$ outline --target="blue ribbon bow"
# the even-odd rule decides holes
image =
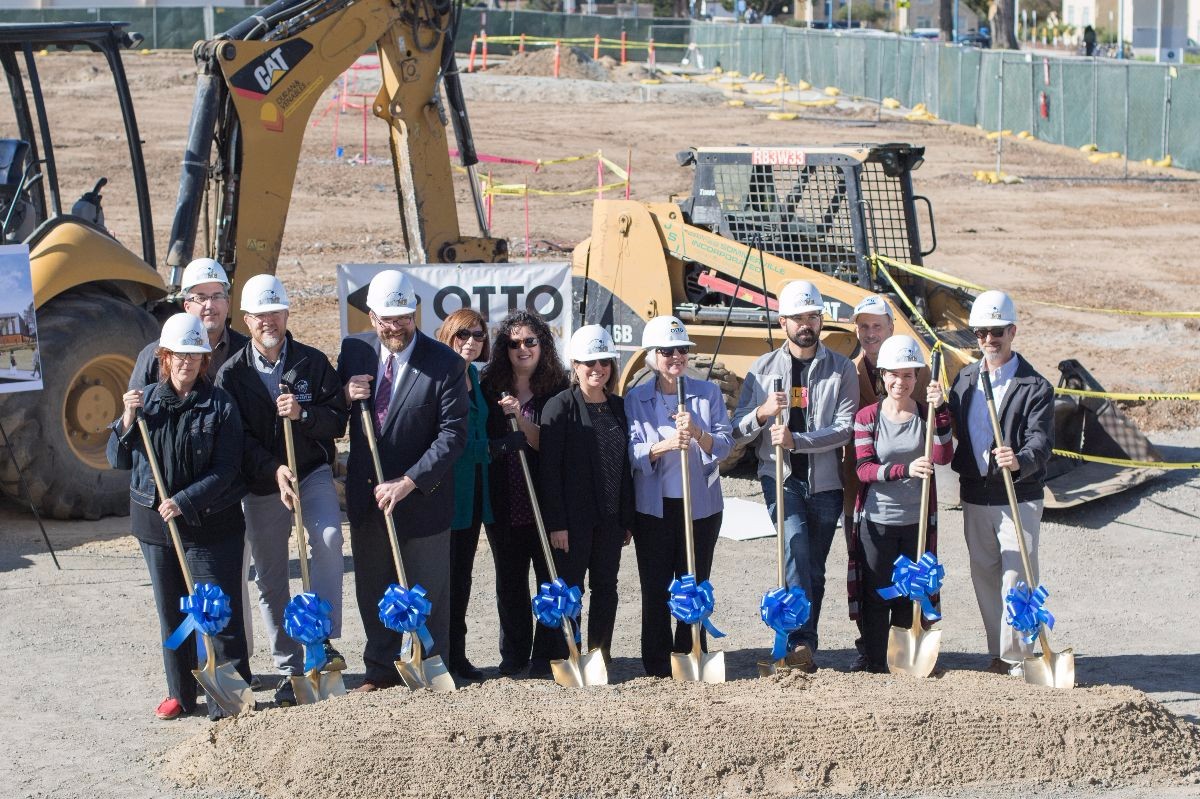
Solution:
[[[680,578],[673,580],[668,589],[671,595],[667,604],[673,617],[686,624],[701,623],[706,631],[714,637],[718,638],[726,636],[714,626],[709,618],[714,611],[715,601],[713,589],[709,581],[705,580],[697,585],[695,575],[685,574]]]
[[[1009,591],[1006,600],[1007,622],[1022,635],[1023,642],[1030,645],[1037,637],[1040,625],[1044,624],[1052,630],[1055,622],[1054,616],[1043,607],[1049,593],[1044,586],[1039,585],[1036,590],[1031,591],[1027,584],[1022,581]]]
[[[186,614],[184,621],[179,625],[164,643],[165,648],[176,650],[194,630],[204,635],[216,635],[226,627],[232,617],[232,611],[229,598],[218,585],[208,583],[195,584],[193,594],[180,598],[180,610]],[[202,640],[198,639],[198,652],[203,653]]]
[[[811,605],[803,589],[797,586],[787,589],[781,587],[773,589],[764,596],[760,605],[760,614],[762,621],[776,633],[771,657],[773,661],[782,659],[787,655],[788,634],[802,627],[810,617]]]
[[[431,603],[426,597],[427,591],[417,583],[407,589],[396,583],[389,585],[378,605],[380,621],[389,629],[401,634],[408,633],[416,636],[427,653],[433,648],[434,643],[426,623],[432,607]]]
[[[930,621],[938,621],[942,617],[932,603],[930,597],[938,593],[944,580],[945,569],[931,552],[925,552],[915,563],[903,554],[894,561],[894,568],[892,578],[893,586],[876,590],[885,601],[905,597],[912,601],[919,601],[925,618]]]
[[[309,592],[299,594],[291,599],[284,610],[284,629],[287,634],[304,646],[306,655],[304,669],[307,672],[321,669],[326,663],[323,644],[332,631],[331,607],[329,603],[319,597],[316,593]]]
[[[551,582],[542,583],[538,593],[532,601],[533,613],[538,622],[550,628],[560,627],[564,617],[576,622],[582,611],[581,591],[579,587],[568,586],[562,578],[557,578]],[[573,624],[575,641],[579,644],[580,636],[579,624]]]

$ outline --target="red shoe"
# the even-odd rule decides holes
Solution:
[[[161,720],[173,720],[180,716],[183,712],[183,708],[179,701],[172,697],[168,697],[161,702],[155,711],[156,717]]]

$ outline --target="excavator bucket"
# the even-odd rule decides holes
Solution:
[[[1146,462],[1162,461],[1162,457],[1153,445],[1115,403],[1105,398],[1055,395],[1055,449],[1108,458]],[[1048,464],[1045,505],[1051,508],[1066,508],[1127,489],[1163,474],[1165,470],[1146,467],[1132,467],[1087,461],[1055,455]],[[1060,362],[1059,387],[1103,393],[1104,389],[1086,369],[1073,358]]]

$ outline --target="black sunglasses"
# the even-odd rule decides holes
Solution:
[[[1002,338],[1008,330],[1010,326],[1006,325],[1007,326],[988,328],[973,328],[972,331],[978,340],[985,340],[989,334],[994,338]]]
[[[532,349],[538,346],[540,342],[537,337],[528,337],[523,339],[514,339],[509,341],[508,344],[509,349],[514,350],[521,348],[523,346],[528,349]]]
[[[674,355],[688,355],[690,352],[690,346],[677,346],[673,347],[661,347],[657,348],[658,354],[664,357],[670,357]]]
[[[460,329],[453,334],[455,338],[461,341],[465,341],[470,338],[480,341],[484,340],[486,337],[486,331],[474,331],[466,329]]]
[[[611,359],[594,359],[596,360],[580,361],[576,362],[588,368],[595,368],[597,365],[610,366],[612,365]]]

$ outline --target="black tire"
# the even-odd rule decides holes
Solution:
[[[706,379],[720,387],[729,415],[732,417],[738,401],[743,380],[726,368],[722,362],[716,362],[709,376],[709,366],[712,362],[712,355],[689,355],[689,363],[686,374],[689,379]],[[746,454],[746,444],[735,444],[728,456],[720,462],[721,473],[728,473],[740,464]],[[626,387],[626,391],[652,378],[653,372],[648,366],[643,366],[632,377]]]
[[[97,519],[107,515],[128,515],[130,473],[111,470],[103,460],[102,446],[110,434],[103,428],[120,414],[123,395],[138,352],[157,336],[159,328],[150,314],[125,300],[98,293],[72,292],[55,298],[37,311],[38,337],[44,384],[43,391],[0,396],[0,416],[13,452],[22,469],[30,496],[24,494],[11,459],[5,453],[0,468],[0,491],[24,504],[31,499],[42,513],[56,519]]]

